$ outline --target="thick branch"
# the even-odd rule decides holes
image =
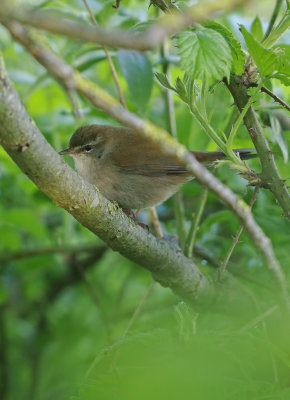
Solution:
[[[269,189],[273,193],[284,212],[286,217],[290,218],[290,198],[285,181],[281,179],[274,160],[274,156],[269,147],[269,145],[264,135],[263,130],[258,120],[254,110],[251,106],[244,118],[244,122],[255,146],[262,165],[262,172],[261,177],[263,181],[263,185]],[[236,75],[231,77],[231,81],[228,87],[240,111],[243,109],[248,100],[247,90],[242,77]]]
[[[187,9],[185,13],[177,13],[173,15],[167,15],[163,17],[144,32],[133,34],[132,32],[116,31],[110,31],[97,27],[93,27],[85,23],[62,18],[55,14],[41,10],[34,10],[23,7],[11,7],[10,2],[6,1],[0,6],[0,19],[3,23],[6,19],[18,21],[22,23],[52,32],[69,36],[83,41],[94,42],[107,46],[118,48],[129,48],[143,51],[154,48],[161,44],[165,37],[173,34],[192,24],[200,23],[213,14],[219,11],[226,12],[242,4],[246,3],[247,0],[216,0],[206,3],[202,2]]]
[[[166,132],[162,129],[155,126],[148,121],[144,121],[132,113],[120,106],[117,101],[106,92],[80,75],[77,71],[73,71],[70,78],[78,92],[90,100],[93,105],[103,110],[117,120],[135,129],[136,134],[140,134],[155,142],[160,147],[160,151],[170,154],[174,154],[179,160],[181,164],[186,166],[200,182],[211,190],[232,209],[244,225],[254,244],[261,253],[267,266],[274,274],[279,284],[284,300],[287,296],[287,288],[284,275],[275,257],[270,240],[264,234],[255,221],[248,206],[216,178],[205,168],[189,153],[185,147],[179,144]],[[50,51],[34,41],[33,42],[27,30],[17,23],[7,25],[10,31],[49,71],[54,76],[59,77],[57,65],[55,68],[48,60]],[[10,28],[16,25],[18,32]],[[59,58],[59,62],[65,65],[64,61]]]
[[[46,194],[59,206],[63,207],[69,212],[83,225],[100,237],[113,249],[151,271],[155,279],[163,285],[170,287],[184,298],[201,302],[212,298],[212,290],[207,280],[192,262],[165,240],[158,240],[125,216],[123,212],[107,200],[91,185],[85,181],[68,166],[48,143],[31,121],[5,71],[3,62],[1,59],[0,70],[0,142],[12,158],[19,166],[34,182]]]

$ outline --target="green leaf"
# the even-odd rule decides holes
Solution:
[[[241,46],[239,42],[227,28],[220,24],[213,21],[209,21],[204,24],[205,28],[206,27],[214,30],[218,32],[223,36],[230,48],[232,56],[232,70],[231,72],[238,74],[242,74],[244,69],[244,54],[242,50]]]
[[[161,85],[165,88],[171,90],[175,90],[173,86],[170,83],[168,79],[167,75],[162,73],[156,72],[155,75],[156,78]]]
[[[153,84],[153,77],[152,66],[148,57],[144,54],[140,52],[131,50],[118,50],[117,55],[120,66],[123,74],[126,80],[132,98],[136,104],[139,110],[144,110],[150,98]]]
[[[262,24],[260,18],[257,16],[256,16],[252,23],[250,31],[257,41],[261,42],[262,41],[264,36],[263,31]]]
[[[247,31],[243,25],[240,25],[240,30],[243,35],[248,49],[251,56],[256,64],[259,71],[263,76],[268,76],[275,72],[277,68],[278,63],[278,59],[276,53],[272,50],[266,49],[254,38],[252,34]]]
[[[232,64],[232,57],[230,48],[222,35],[215,30],[203,27],[199,27],[194,30],[182,32],[178,37],[179,54],[181,58],[181,67],[192,79],[204,79],[209,81],[220,80],[224,77],[229,78]]]

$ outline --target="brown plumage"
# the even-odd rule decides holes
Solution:
[[[112,201],[117,201],[123,208],[145,208],[159,204],[176,192],[181,185],[194,177],[177,161],[176,157],[162,154],[158,146],[139,135],[129,128],[103,125],[87,125],[78,129],[70,139],[69,149],[64,150],[59,154],[69,154],[73,156],[77,170],[85,179],[98,187],[105,197]],[[192,151],[198,161],[209,165],[216,160],[225,158],[223,151],[209,152]],[[243,159],[253,158],[253,149],[236,149]]]

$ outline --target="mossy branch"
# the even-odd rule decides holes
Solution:
[[[136,33],[113,30],[109,30],[94,26],[90,26],[86,23],[59,17],[57,14],[39,9],[35,10],[27,7],[12,6],[10,1],[6,0],[2,0],[0,10],[0,22],[15,21],[54,33],[65,35],[80,40],[87,42],[94,42],[103,45],[115,48],[123,48],[134,49],[143,51],[155,48],[162,43],[165,38],[193,24],[200,23],[216,12],[226,12],[246,3],[249,0],[214,0],[207,2],[202,2],[187,8],[185,13],[176,12],[169,15],[165,15],[149,28],[141,33]]]
[[[178,246],[174,247],[164,239],[158,239],[137,225],[112,203],[106,200],[96,188],[84,180],[66,164],[45,139],[31,120],[19,98],[17,93],[8,77],[2,59],[0,59],[0,143],[15,162],[38,187],[59,206],[65,209],[71,214],[82,224],[102,239],[114,250],[119,252],[131,260],[136,262],[150,271],[155,279],[164,286],[168,286],[182,297],[192,302],[202,303],[212,300],[213,288],[206,278],[192,262],[182,254]]]
[[[113,98],[106,92],[95,84],[85,78],[77,71],[70,69],[71,73],[69,77],[70,84],[81,94],[89,100],[94,106],[103,110],[118,121],[134,129],[139,134],[154,142],[162,152],[176,156],[180,163],[186,167],[200,183],[207,187],[219,197],[234,212],[244,225],[255,246],[262,256],[267,266],[273,273],[278,283],[285,302],[287,298],[287,287],[284,275],[278,262],[275,257],[270,240],[262,231],[255,221],[248,206],[227,187],[214,176],[191,155],[184,146],[177,143],[167,132],[148,121],[143,120],[134,114],[125,109]],[[157,275],[159,282],[164,282],[165,285],[174,287],[176,291],[191,292],[191,297],[196,296],[196,278],[203,286],[207,287],[207,282],[204,277],[199,277],[196,270],[191,271],[192,265],[185,257],[183,261],[194,277],[190,284],[186,277],[187,273],[182,273],[179,277],[179,271],[167,269],[167,274],[158,264],[163,265],[174,260],[179,265],[178,258],[182,256],[173,255],[173,259],[166,255],[166,260],[162,260],[157,254],[156,242],[148,243],[142,233],[137,246],[139,250],[137,259],[135,259],[135,250],[131,251],[125,246],[126,256],[131,259],[140,260],[141,265],[151,268],[151,264],[163,271],[162,276]],[[108,244],[113,248],[117,242],[117,248],[122,254],[123,244],[109,239],[114,231],[113,237],[119,237],[115,218],[120,219],[122,215],[112,208],[113,219],[105,213],[101,207],[99,218],[103,219],[100,231],[86,219],[82,222],[79,217],[83,215],[82,206],[86,208],[85,214],[90,213],[93,221],[96,221],[88,204],[93,204],[94,198],[90,192],[93,188],[76,175],[72,175],[65,186],[67,197],[75,196],[82,205],[80,211],[71,208],[73,203],[59,203],[70,212],[86,226],[101,237],[105,237]],[[7,26],[10,31],[35,57],[39,62],[47,68],[50,73],[62,82],[59,72],[59,67],[65,71],[66,64],[60,57],[53,55],[58,59],[54,66],[50,56],[51,51],[33,40],[26,29],[19,24],[12,23]],[[56,191],[59,197],[63,188],[54,178],[52,188],[46,192],[47,188],[43,181],[37,183],[40,188],[52,198]],[[14,151],[11,155],[10,146],[7,150],[11,156],[34,181],[34,175],[41,165],[35,165],[31,172],[32,176],[27,172],[26,162],[22,166],[22,157],[19,161],[19,152]],[[150,250],[158,258],[142,257],[142,246],[149,248],[154,247]],[[58,164],[59,158],[51,155],[51,159],[47,160],[46,171],[52,161]],[[105,208],[113,206],[99,194],[100,203],[104,204]],[[127,239],[134,235],[132,242],[133,249],[138,236],[134,232],[134,228]],[[50,172],[61,179],[60,170]],[[73,187],[70,183],[72,178],[78,179],[79,189],[76,181]],[[88,185],[84,194],[79,191],[84,185]],[[2,99],[4,103],[11,99],[11,95],[8,99],[2,94]],[[16,135],[20,125],[11,131]],[[6,135],[4,131],[3,143],[5,148]],[[18,96],[14,94],[15,102],[19,101]],[[52,152],[52,148],[50,152],[46,151],[45,156]],[[16,139],[19,147],[19,135]],[[15,109],[12,102],[10,109]],[[161,250],[161,258],[165,255]],[[89,203],[84,204],[88,197]],[[37,130],[37,135],[42,137]],[[192,284],[194,289],[189,289]],[[7,122],[10,127],[9,118]],[[104,231],[104,220],[106,228]],[[74,190],[78,191],[74,195]]]

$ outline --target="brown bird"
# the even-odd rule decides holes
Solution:
[[[70,139],[69,147],[58,154],[70,154],[74,159],[76,168],[80,175],[92,184],[97,186],[101,193],[109,200],[118,202],[124,209],[138,209],[150,207],[160,204],[176,192],[181,185],[194,178],[178,161],[175,156],[163,154],[155,144],[136,133],[131,128],[102,125],[88,125],[78,128]],[[197,151],[191,151],[199,162],[208,164],[226,157],[222,151],[207,152]],[[242,159],[255,158],[254,149],[235,149]]]

